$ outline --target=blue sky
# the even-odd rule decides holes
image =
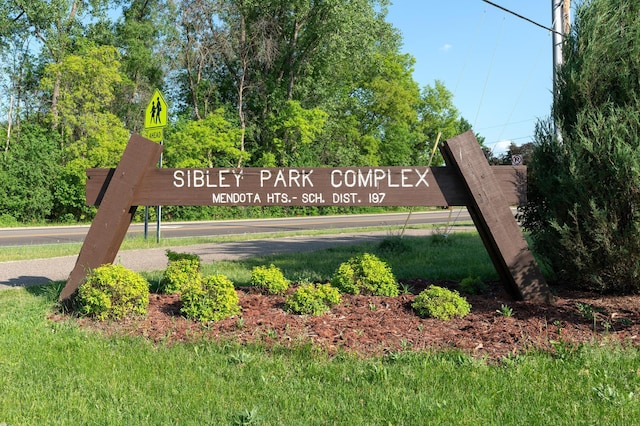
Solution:
[[[512,141],[519,145],[532,140],[536,121],[549,117],[552,98],[552,38],[550,32],[503,11],[481,0],[395,0],[389,8],[387,20],[402,32],[404,43],[403,51],[416,58],[414,78],[422,88],[440,79],[454,95],[454,104],[464,118],[472,124],[473,130],[486,138],[485,144],[498,154]],[[551,0],[491,0],[493,2],[548,27],[552,25]]]

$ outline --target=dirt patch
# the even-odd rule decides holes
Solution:
[[[140,335],[153,341],[170,344],[203,338],[213,340],[233,340],[245,343],[254,342],[289,346],[310,342],[333,354],[342,351],[368,356],[403,351],[431,350],[455,348],[476,356],[496,360],[511,354],[519,354],[532,350],[555,351],[574,347],[579,344],[615,341],[637,346],[640,339],[640,296],[615,297],[558,290],[551,305],[514,302],[505,293],[499,283],[491,283],[489,292],[482,295],[465,295],[472,306],[471,313],[465,317],[444,322],[436,319],[421,319],[413,312],[411,305],[416,294],[434,281],[418,279],[403,282],[413,288],[412,293],[393,297],[383,297],[343,295],[343,302],[325,315],[315,317],[290,314],[284,311],[284,296],[265,295],[250,288],[238,288],[242,314],[218,322],[205,324],[193,322],[180,315],[181,300],[175,295],[151,295],[148,315],[143,318],[132,318],[119,322],[107,321],[101,322],[86,318],[76,319],[81,325],[110,334]],[[439,282],[435,284],[457,290],[457,282]]]

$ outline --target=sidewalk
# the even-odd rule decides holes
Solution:
[[[235,260],[254,256],[296,252],[308,252],[341,245],[352,245],[370,241],[377,241],[389,236],[388,231],[369,232],[312,236],[301,236],[232,242],[138,250],[121,250],[114,261],[137,272],[160,270],[165,269],[167,264],[166,250],[170,249],[179,252],[193,253],[199,255],[204,263],[220,260]],[[44,284],[53,281],[66,281],[76,262],[77,255],[61,257],[19,261],[0,262],[0,290],[14,287]],[[426,236],[432,233],[433,229],[409,229],[404,234],[408,236]],[[455,227],[454,231],[476,229],[473,227]]]

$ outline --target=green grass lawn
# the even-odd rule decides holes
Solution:
[[[102,336],[82,329],[70,322],[52,322],[46,318],[53,306],[52,298],[42,288],[0,291],[0,422],[8,425],[79,424],[147,425],[152,424],[247,424],[286,425],[477,424],[567,424],[631,425],[640,417],[640,355],[636,349],[587,346],[565,357],[537,354],[522,355],[494,365],[453,352],[427,353],[400,353],[381,358],[360,359],[354,356],[329,357],[310,346],[288,349],[241,346],[232,342],[201,341],[170,346],[154,345],[140,338]]]
[[[469,277],[477,277],[483,280],[497,280],[498,276],[493,266],[480,238],[476,232],[461,232],[444,237],[440,234],[428,238],[407,236],[403,238],[393,235],[384,238],[382,243],[373,242],[356,245],[341,245],[311,253],[306,252],[258,256],[234,261],[219,261],[203,265],[202,275],[223,274],[230,278],[237,286],[249,285],[251,269],[256,266],[273,264],[282,270],[286,277],[295,282],[319,282],[328,281],[339,265],[353,256],[366,252],[375,254],[391,266],[395,275],[398,279],[421,277],[432,279],[448,279],[459,280]],[[151,283],[159,281],[162,276],[162,270],[144,274]],[[179,252],[189,252],[189,247],[175,249]]]
[[[366,358],[345,354],[330,356],[309,344],[293,349],[201,340],[170,345],[154,344],[139,337],[105,336],[79,327],[73,321],[57,322],[49,320],[61,283],[46,286],[0,291],[0,425],[80,424],[121,425],[211,424],[310,425],[480,425],[573,425],[578,424],[619,425],[637,424],[640,414],[640,352],[635,348],[590,345],[557,354],[529,353],[490,363],[455,352],[393,353],[383,357]],[[382,250],[399,277],[420,273],[435,278],[457,271],[458,278],[470,275],[488,279],[496,275],[476,233],[447,238],[393,240],[390,247],[364,246],[326,250],[319,254],[280,255],[205,265],[207,273],[224,270],[237,283],[247,280],[251,266],[275,262],[288,275],[323,277],[354,252]],[[411,248],[395,247],[407,243]]]

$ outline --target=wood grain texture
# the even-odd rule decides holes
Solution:
[[[307,205],[324,206],[332,205],[349,206],[381,205],[388,206],[466,206],[470,201],[468,193],[460,190],[461,182],[459,175],[449,167],[431,167],[425,175],[426,167],[391,167],[377,168],[389,173],[389,178],[381,180],[376,188],[358,188],[343,186],[334,189],[331,184],[331,172],[343,173],[348,171],[366,173],[370,168],[283,168],[279,169],[261,168],[226,169],[155,169],[149,172],[132,203],[139,205],[186,205],[258,205],[303,206]],[[509,205],[523,205],[526,201],[526,166],[492,166],[491,170]],[[87,169],[86,205],[99,205],[114,173],[114,169]],[[263,171],[276,175],[279,171],[285,175],[292,173],[312,172],[314,187],[261,186],[260,176]],[[175,171],[185,174],[190,170],[208,174],[211,181],[209,185],[193,188],[177,187],[173,184]],[[421,185],[414,187],[389,187],[389,183],[397,186],[402,180],[402,170],[407,170],[408,183],[415,185],[423,173],[429,186]],[[220,193],[245,195],[232,203],[216,203],[212,195]],[[385,192],[385,197],[382,203],[374,203],[366,196],[370,192]],[[225,183],[231,186],[222,188],[211,185],[218,185],[217,178],[223,171],[225,175]],[[304,201],[304,193],[321,195],[321,199],[315,199],[312,204]],[[275,192],[285,194],[287,198],[278,197],[269,202],[268,195]],[[347,198],[333,195],[357,193],[357,196]],[[241,173],[242,178],[236,187],[235,177]],[[260,196],[257,203],[255,194]],[[248,198],[246,194],[254,194]]]
[[[59,297],[59,301],[67,301],[82,283],[89,271],[104,264],[109,264],[113,262],[136,211],[137,205],[134,201],[148,171],[154,168],[160,156],[162,146],[137,135],[133,135],[130,139],[118,166],[113,172],[108,186],[104,192],[101,205],[91,225],[79,254],[75,265]]]
[[[513,297],[519,300],[550,302],[550,292],[545,279],[540,270],[509,207],[509,203],[505,197],[472,131],[468,131],[445,142],[440,149],[448,166],[458,173],[470,198],[468,209],[502,282]]]

